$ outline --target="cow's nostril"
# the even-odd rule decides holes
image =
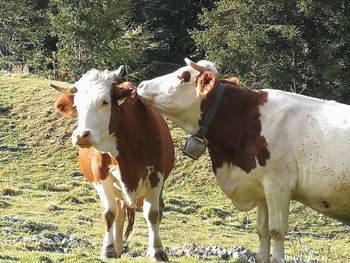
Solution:
[[[140,89],[144,87],[144,85],[146,84],[142,83],[140,84],[139,84],[138,88]]]
[[[83,139],[84,137],[85,139],[89,137],[90,133],[89,131],[84,131],[82,135]]]

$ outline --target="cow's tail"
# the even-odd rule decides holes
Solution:
[[[126,206],[126,214],[128,223],[127,226],[126,230],[124,234],[124,242],[126,242],[129,236],[133,229],[135,220],[135,208],[130,208]]]

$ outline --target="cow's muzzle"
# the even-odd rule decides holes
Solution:
[[[73,145],[83,148],[87,148],[92,146],[91,135],[90,131],[86,130],[86,131],[79,132],[75,131],[73,132],[72,141]]]

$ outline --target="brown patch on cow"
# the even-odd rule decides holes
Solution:
[[[54,106],[55,111],[62,114],[67,117],[76,117],[77,115],[77,111],[75,106],[74,108],[74,94],[68,93],[62,93],[55,103]]]
[[[153,188],[157,186],[158,186],[160,180],[157,170],[155,170],[153,166],[148,168],[149,174],[149,178],[152,189]]]
[[[128,82],[124,82],[117,85],[118,84],[116,84],[112,86],[112,89],[114,89],[113,94],[114,96],[114,100],[118,100],[126,97],[133,93],[136,89],[132,84],[133,83]]]
[[[112,225],[114,222],[116,217],[115,213],[110,210],[108,210],[105,214],[104,216],[105,222],[106,231],[109,231],[112,226]]]
[[[189,71],[185,71],[179,76],[176,77],[181,80],[182,84],[184,82],[189,82],[191,78],[191,75]]]
[[[135,204],[135,207],[136,211],[141,211],[141,210],[143,206],[144,200],[143,196],[142,198],[138,198]]]
[[[97,182],[100,180],[104,180],[108,176],[110,167],[111,166],[116,164],[115,160],[114,160],[107,154],[103,154],[95,150],[94,152],[92,161],[91,166],[92,172],[94,176],[94,181]]]
[[[79,160],[80,168],[85,178],[90,182],[98,182],[101,180],[105,180],[109,173],[109,167],[116,164],[115,160],[114,160],[107,154],[103,154],[92,148],[79,148]]]
[[[159,182],[158,172],[164,174],[164,181],[169,174],[173,166],[174,158],[174,151],[173,144],[167,124],[161,115],[154,110],[145,106],[137,96],[128,96],[125,102],[121,106],[116,103],[112,103],[111,116],[109,127],[110,134],[114,134],[116,138],[119,154],[116,160],[118,164],[121,176],[121,180],[129,191],[136,191],[140,180],[144,181],[149,178],[152,188],[158,186]],[[154,170],[149,174],[149,166]],[[116,98],[116,94],[112,94],[113,98]]]
[[[209,153],[212,161],[214,172],[225,163],[230,163],[239,167],[247,173],[256,168],[256,159],[260,166],[265,166],[267,160],[271,157],[267,147],[267,143],[265,139],[261,134],[262,129],[261,125],[259,107],[267,102],[267,93],[262,91],[254,91],[242,89],[235,85],[232,85],[228,82],[224,82],[226,87],[222,101],[217,112],[214,117],[207,134]],[[205,117],[212,103],[219,80],[212,72],[206,72],[197,78],[197,86],[202,90],[206,90],[206,96],[201,105],[202,117],[200,121]]]

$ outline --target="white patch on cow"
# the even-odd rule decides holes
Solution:
[[[153,190],[155,189],[151,187],[151,185],[149,177],[154,171],[154,167],[152,166],[146,166],[147,174],[147,176],[145,180],[141,178],[135,191],[130,191],[121,179],[120,171],[118,167],[116,166],[115,168],[110,171],[114,178],[116,179],[114,188],[120,190],[122,196],[119,198],[125,201],[129,207],[134,207],[136,203],[136,202],[140,197],[144,197],[147,193],[155,191]],[[159,181],[158,187],[162,187],[163,185],[162,183],[164,179],[164,175],[160,173],[157,173]]]
[[[111,176],[107,176],[105,180],[101,180],[100,182],[94,182],[92,183],[99,196],[103,209],[104,214],[105,214],[109,211],[113,212],[116,216],[117,213],[116,208],[117,206],[115,196],[115,190],[113,186],[113,177]],[[113,221],[113,224],[109,231],[106,231],[104,237],[101,256],[102,254],[102,257],[109,245],[113,244],[115,248],[116,247],[117,247],[116,241],[114,237],[114,230],[115,226]]]
[[[216,172],[216,179],[217,183],[221,189],[233,203],[238,210],[243,211],[248,211],[255,207],[258,201],[264,198],[264,194],[261,182],[259,182],[259,174],[254,175],[250,173],[249,175],[242,169],[229,163],[224,163],[222,167],[218,168]]]
[[[157,187],[152,188],[152,191],[148,191],[144,201],[143,210],[144,217],[148,225],[148,244],[147,255],[151,257],[155,257],[156,253],[163,252],[164,253],[159,233],[159,228],[160,220],[157,220],[156,223],[152,223],[149,218],[155,215],[152,215],[153,211],[158,211],[158,217],[160,208],[159,197],[163,186],[164,180],[164,175],[158,172],[157,174],[159,179],[159,183]],[[154,168],[153,170],[150,172],[153,172]]]
[[[289,177],[290,183],[294,185],[292,198],[320,212],[350,223],[350,201],[348,197],[350,193],[350,157],[348,153],[350,148],[350,107],[333,101],[326,101],[291,93],[274,90],[266,90],[268,94],[268,102],[261,107],[262,133],[267,142],[269,151],[271,155],[266,168],[271,171],[278,171],[280,177]],[[285,166],[281,166],[282,162]]]
[[[94,148],[102,153],[104,153],[108,154],[113,158],[115,159],[119,154],[119,152],[117,148],[116,137],[112,135],[110,135],[105,137],[94,147]]]
[[[199,122],[201,115],[200,105],[203,98],[199,94],[198,90],[196,87],[195,82],[199,74],[200,73],[189,66],[185,66],[172,73],[166,75],[142,82],[137,90],[138,95],[140,96],[145,104],[154,107],[163,115],[188,132],[194,134],[198,132],[199,128],[198,122]],[[205,67],[210,71],[217,73],[217,71],[213,63],[201,59],[197,64]],[[191,76],[191,77],[189,82],[182,82],[177,76],[181,76],[184,71],[189,71]]]
[[[100,71],[95,69],[92,69],[82,76],[74,85],[78,91],[75,95],[74,100],[74,105],[76,106],[78,114],[78,127],[73,131],[72,142],[76,146],[78,143],[78,137],[83,135],[85,131],[90,133],[89,141],[95,149],[104,153],[108,153],[115,158],[118,154],[116,142],[116,138],[109,134],[109,125],[111,113],[111,105],[112,101],[111,96],[111,86],[114,80],[115,72]]]

